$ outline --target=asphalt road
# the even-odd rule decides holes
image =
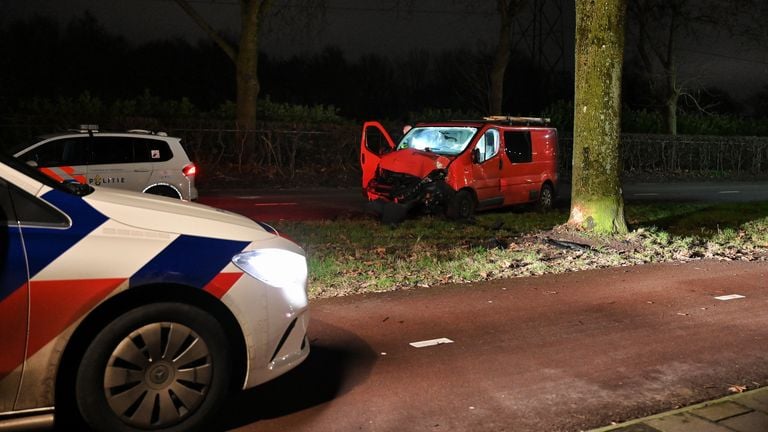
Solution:
[[[330,219],[341,217],[355,217],[364,214],[365,200],[359,188],[319,188],[314,189],[280,190],[263,190],[256,192],[249,190],[202,190],[199,202],[243,214],[256,219],[271,221],[285,220]],[[768,180],[759,182],[735,182],[629,183],[623,185],[623,195],[626,202],[656,201],[667,202],[735,202],[768,201]],[[570,198],[570,184],[562,184],[556,205],[567,208]]]
[[[768,263],[698,261],[680,265],[651,265],[517,279],[313,301],[310,333],[312,353],[302,366],[275,381],[241,394],[222,416],[224,428],[245,431],[580,431],[728,394],[728,387],[741,384],[750,388],[768,383]],[[408,343],[448,337],[453,343],[416,348]],[[737,294],[745,297],[723,302],[714,296]]]

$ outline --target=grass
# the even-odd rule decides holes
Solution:
[[[281,222],[273,224],[294,239],[306,250],[310,269],[310,296],[315,298],[423,287],[445,283],[457,283],[655,262],[678,261],[706,258],[768,260],[768,203],[737,203],[716,205],[694,204],[631,204],[624,209],[631,232],[624,236],[591,236],[562,229],[569,215],[566,210],[538,213],[519,210],[479,214],[473,223],[456,223],[440,217],[422,217],[410,219],[395,227],[384,225],[373,219],[356,219],[329,221]],[[562,248],[547,242],[547,238],[571,240],[590,247]]]

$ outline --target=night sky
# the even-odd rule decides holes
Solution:
[[[498,24],[494,9],[495,2],[475,2],[476,7],[469,9],[460,2],[440,0],[400,1],[411,6],[392,10],[393,1],[357,0],[328,0],[325,17],[313,20],[312,28],[306,28],[302,20],[292,18],[272,19],[262,38],[262,50],[273,56],[288,56],[317,51],[328,45],[339,46],[350,59],[372,51],[391,56],[401,56],[418,49],[438,51],[460,48],[488,48],[494,46]],[[6,21],[35,14],[58,17],[62,23],[89,10],[108,30],[137,44],[151,40],[179,37],[194,40],[206,37],[192,20],[171,0],[0,0]],[[734,41],[724,32],[707,37],[684,41],[680,50],[681,74],[687,83],[721,86],[739,100],[768,84],[768,49]],[[239,22],[239,8],[237,0],[192,0],[192,4],[216,28],[235,35]],[[572,11],[565,11],[566,44],[570,44],[573,20]],[[572,68],[572,55],[569,51],[565,67]],[[288,12],[302,14],[298,8]]]

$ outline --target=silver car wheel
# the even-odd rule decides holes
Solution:
[[[213,367],[211,353],[203,339],[190,328],[178,323],[162,322],[148,324],[131,333],[118,344],[110,356],[104,375],[104,391],[109,407],[126,424],[143,429],[167,427],[180,422],[195,411],[203,402],[211,384]]]

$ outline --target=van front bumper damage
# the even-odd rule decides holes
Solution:
[[[371,181],[366,189],[367,195],[371,200],[368,205],[368,210],[378,216],[385,223],[398,223],[405,219],[412,210],[419,210],[424,213],[434,214],[443,212],[446,204],[456,192],[446,184],[445,179],[447,173],[445,169],[435,169],[426,176],[422,178],[408,174],[383,170]]]

